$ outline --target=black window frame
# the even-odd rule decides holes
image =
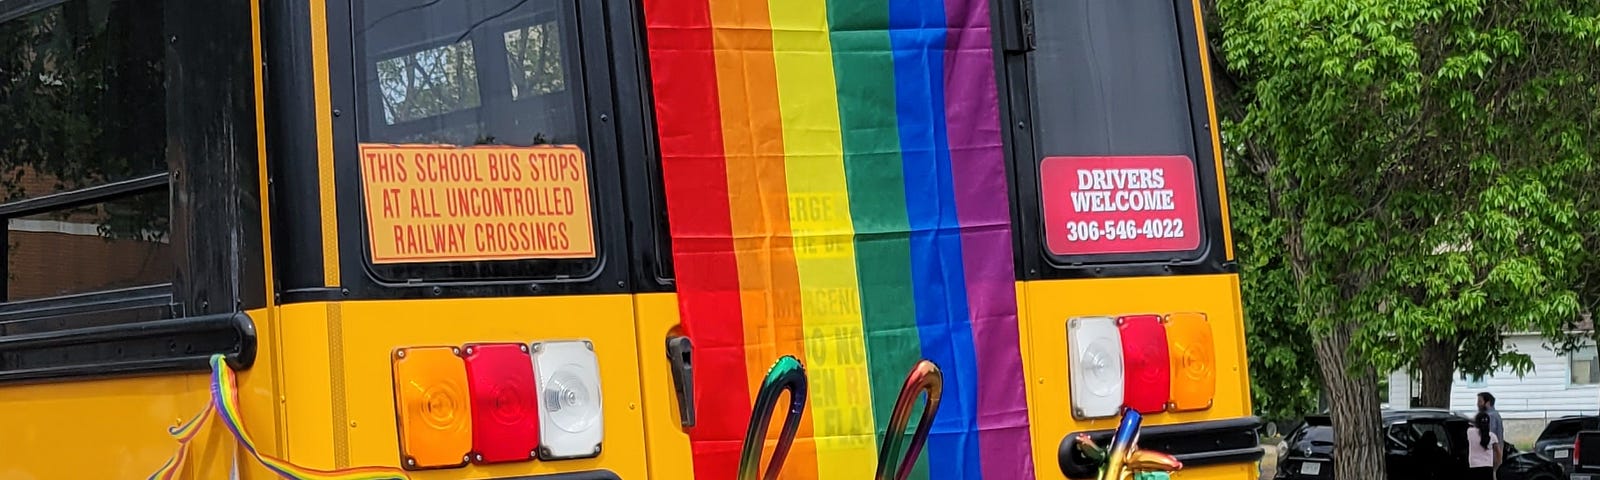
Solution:
[[[561,0],[577,19],[577,32],[560,31],[563,38],[579,38],[575,62],[564,64],[571,81],[565,87],[583,100],[590,144],[585,150],[591,167],[590,191],[598,269],[583,278],[407,279],[403,281],[386,280],[372,271],[362,202],[359,163],[359,122],[371,121],[357,108],[356,68],[365,68],[355,36],[361,0],[331,0],[326,3],[331,112],[319,112],[299,104],[269,123],[275,126],[312,121],[303,115],[331,115],[338,228],[340,286],[321,286],[322,277],[308,271],[321,269],[320,263],[291,266],[280,299],[285,302],[354,299],[445,298],[656,292],[672,290],[669,244],[666,236],[664,195],[656,152],[639,6],[628,0]],[[292,185],[275,184],[274,198],[299,197],[298,204],[274,205],[278,216],[318,215],[305,198],[315,199],[315,161],[304,158],[279,166],[277,178],[291,179]],[[290,252],[317,252],[320,225],[298,220],[284,236]],[[290,94],[311,98],[311,84],[273,80],[268,80]],[[310,35],[290,25],[279,25],[277,35]],[[297,58],[293,68],[309,74],[309,58]],[[288,145],[300,152],[315,152],[313,144]],[[305,14],[292,6],[279,12]]]
[[[173,276],[170,282],[0,303],[0,384],[49,382],[175,372],[208,371],[211,354],[223,354],[233,368],[248,369],[254,362],[256,342],[252,320],[242,312],[267,306],[258,170],[255,81],[257,66],[249,53],[253,47],[250,0],[164,0],[162,34],[166,133],[164,140],[165,171],[0,204],[0,220],[95,204],[158,191],[168,192]],[[74,0],[30,0],[0,5],[0,22],[8,21]],[[0,293],[4,290],[6,266],[0,266]],[[0,242],[0,259],[5,257],[5,242]]]
[[[1039,116],[1032,99],[1035,92],[1051,86],[1036,83],[1035,55],[1037,40],[1034,9],[1054,3],[1031,0],[996,0],[996,48],[999,84],[1003,90],[1001,112],[1008,151],[1007,166],[1011,182],[1013,228],[1017,279],[1026,280],[1232,273],[1237,272],[1237,263],[1228,255],[1224,199],[1220,187],[1222,174],[1214,160],[1217,150],[1212,132],[1210,94],[1206,89],[1196,19],[1197,12],[1191,1],[1172,0],[1175,26],[1180,43],[1192,131],[1195,173],[1199,182],[1196,192],[1202,229],[1200,246],[1193,251],[1082,255],[1069,257],[1054,256],[1045,246],[1040,197],[1039,168],[1044,157],[1038,136]],[[1129,155],[1176,154],[1152,151],[1125,153]]]
[[[658,138],[646,30],[641,3],[636,1],[609,0],[610,33],[615,65],[614,69],[616,89],[619,93],[617,103],[618,125],[622,133],[621,152],[623,159],[625,192],[627,196],[630,246],[634,291],[641,293],[675,291],[675,271],[662,164],[657,142]]]
[[[10,220],[135,197],[140,195],[170,190],[170,170],[162,172],[29,198],[25,198],[0,204],[0,224],[9,224]],[[62,304],[66,305],[111,300],[126,297],[148,297],[151,293],[164,292],[170,298],[173,282],[164,282],[120,288],[99,289],[60,295],[12,301],[9,297],[10,273],[10,261],[0,262],[0,335],[4,332],[6,314],[14,312],[36,310],[42,305]],[[0,259],[9,259],[9,241],[0,242]]]

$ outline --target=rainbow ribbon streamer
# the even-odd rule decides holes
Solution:
[[[170,459],[158,470],[148,478],[151,480],[171,480],[176,479],[182,465],[187,459],[190,445],[193,439],[201,429],[200,427],[209,421],[214,412],[214,403],[208,403],[206,409],[196,416],[180,426],[169,428],[169,432],[179,443],[179,448],[176,454]]]
[[[224,424],[244,448],[262,465],[285,479],[298,480],[409,480],[409,476],[403,470],[387,467],[363,467],[335,470],[320,470],[297,466],[287,461],[258,451],[254,442],[244,430],[237,386],[237,375],[226,363],[223,355],[213,355],[210,360],[212,370],[211,401],[199,415],[183,425],[168,431],[179,440],[178,453],[149,478],[164,480],[174,479],[188,456],[190,443],[202,426],[212,416],[219,413]]]

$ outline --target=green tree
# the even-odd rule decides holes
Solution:
[[[1294,323],[1295,295],[1292,289],[1295,284],[1285,256],[1281,254],[1282,224],[1271,220],[1276,216],[1264,185],[1255,172],[1240,170],[1251,163],[1238,161],[1249,153],[1237,148],[1231,152],[1228,170],[1231,218],[1234,229],[1235,250],[1242,272],[1241,285],[1246,313],[1246,328],[1251,385],[1256,414],[1268,421],[1281,422],[1295,419],[1315,408],[1320,384],[1310,330]]]
[[[1434,347],[1445,372],[1527,367],[1526,356],[1504,350],[1501,336],[1510,331],[1538,331],[1562,346],[1572,342],[1565,332],[1581,317],[1592,228],[1593,189],[1588,189],[1600,138],[1600,3],[1580,0],[1216,0],[1220,56],[1235,83],[1237,110],[1224,129],[1234,153],[1230,180],[1245,278],[1254,340],[1292,330],[1308,331],[1323,389],[1331,401],[1336,430],[1335,473],[1341,479],[1380,478],[1384,470],[1378,406],[1378,376],[1405,365]],[[1293,359],[1295,353],[1254,342],[1252,351]],[[1424,371],[1440,371],[1442,366],[1423,364]]]
[[[1247,144],[1226,130],[1222,134],[1235,252],[1242,272],[1248,272],[1241,276],[1252,397],[1255,413],[1269,422],[1288,423],[1313,410],[1317,404],[1320,382],[1309,330],[1293,322],[1294,297],[1291,289],[1294,283],[1282,252],[1282,225],[1270,221],[1276,214],[1260,172],[1252,170],[1251,152]],[[1225,58],[1217,52],[1223,37],[1215,0],[1201,2],[1216,80],[1214,95],[1220,116],[1227,122],[1244,118],[1250,98],[1244,82],[1225,66]]]

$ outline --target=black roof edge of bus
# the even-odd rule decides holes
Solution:
[[[1172,455],[1186,467],[1255,462],[1264,456],[1265,450],[1260,446],[1258,432],[1262,422],[1257,416],[1229,419],[1144,427],[1139,430],[1139,447]],[[1115,431],[1109,430],[1070,433],[1063,438],[1058,449],[1058,461],[1062,473],[1070,479],[1088,479],[1096,477],[1098,467],[1079,451],[1073,439],[1080,433],[1085,433],[1098,445],[1108,445]]]
[[[37,383],[71,380],[112,378],[154,374],[206,372],[210,370],[210,358],[216,354],[224,355],[229,366],[236,370],[249,370],[256,357],[257,340],[253,319],[241,312],[227,313],[98,326],[5,336],[0,336],[0,384]]]

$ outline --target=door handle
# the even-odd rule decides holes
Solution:
[[[667,338],[667,354],[679,407],[681,426],[685,428],[694,427],[696,423],[696,414],[694,400],[694,390],[692,353],[693,347],[691,340],[685,336],[672,336]]]

